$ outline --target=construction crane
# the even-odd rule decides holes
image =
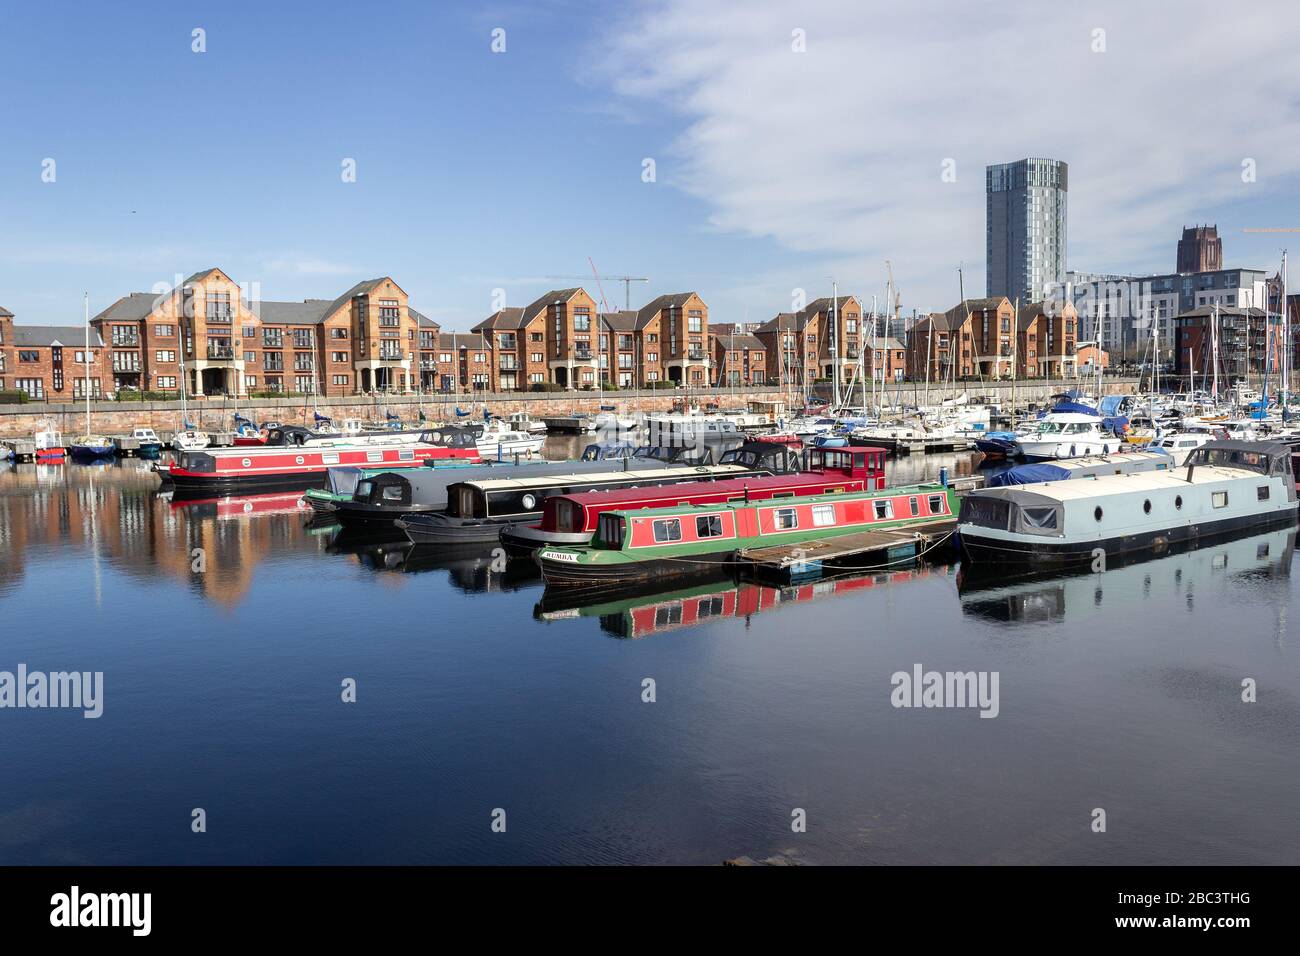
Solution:
[[[611,276],[607,275],[603,278],[621,281],[625,284],[625,308],[630,310],[630,282],[650,282],[649,277],[626,275],[617,275]],[[584,275],[551,275],[544,277],[549,280],[587,280],[591,277]]]
[[[887,334],[892,335],[897,330],[900,318],[901,295],[898,291],[892,272],[892,265],[890,260],[886,258],[885,263],[887,270],[889,288],[893,294],[893,303],[886,302],[886,309],[893,308],[893,321],[887,320]]]
[[[1248,233],[1293,233],[1300,232],[1300,227],[1275,227],[1273,228],[1244,228],[1241,232]]]

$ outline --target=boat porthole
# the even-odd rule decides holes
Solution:
[[[522,501],[523,507],[527,510],[532,510],[536,504],[536,499],[534,495],[530,494],[523,495]]]
[[[242,461],[242,466],[246,468],[251,467],[252,461],[248,458],[244,458]]]
[[[1174,502],[1175,508],[1180,510],[1182,506],[1183,502],[1181,496],[1177,496]]]
[[[1145,514],[1150,514],[1151,510],[1151,503],[1149,499],[1144,501],[1143,509]]]
[[[296,464],[300,465],[304,465],[304,460],[303,456],[296,456]]]
[[[1094,517],[1096,521],[1100,522],[1103,517],[1103,509],[1099,506],[1094,509]]]

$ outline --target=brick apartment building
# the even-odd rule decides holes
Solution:
[[[0,391],[11,390],[24,392],[35,401],[69,401],[85,398],[88,379],[91,397],[102,395],[107,377],[105,367],[106,354],[103,341],[95,330],[90,331],[90,350],[85,350],[86,330],[84,326],[41,326],[15,325],[13,312],[0,307]]]
[[[1270,370],[1277,378],[1284,353],[1278,316],[1273,316],[1272,330],[1264,309],[1204,305],[1177,315],[1174,320],[1175,347],[1172,356],[1175,375],[1190,378],[1193,369],[1198,379],[1205,377],[1206,382],[1214,373],[1214,324],[1218,324],[1218,373],[1225,388],[1234,381],[1260,377]]]
[[[1077,340],[1078,316],[1073,305],[1067,301],[1058,308],[1041,302],[1021,306],[1017,320],[1016,373],[1019,378],[1053,377],[1066,377],[1073,375],[1080,360]],[[1104,354],[1099,351],[1094,358]]]
[[[337,396],[361,392],[414,390],[427,363],[436,365],[440,349],[439,326],[409,307],[406,294],[390,276],[360,282],[334,299],[309,299],[299,302],[247,301],[236,281],[216,267],[188,276],[176,289],[160,294],[131,292],[91,319],[110,353],[111,390],[169,391],[178,389],[183,366],[187,391],[192,395],[221,394],[243,396],[253,392],[301,392]],[[433,336],[421,339],[422,329]]]
[[[732,387],[744,385],[764,385],[768,383],[766,348],[762,341],[743,324],[737,323],[710,324],[708,335],[714,385]]]
[[[908,333],[907,350],[908,375],[918,381],[983,377],[988,378],[1009,377],[1012,372],[1013,337],[1017,323],[1014,306],[1005,296],[964,300],[944,313],[933,313],[919,320]]]

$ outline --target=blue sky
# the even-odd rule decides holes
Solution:
[[[763,319],[789,308],[793,289],[828,295],[832,273],[843,291],[884,295],[886,257],[892,260],[906,311],[951,306],[963,264],[968,294],[983,292],[983,165],[1035,154],[1071,162],[1070,267],[1143,273],[1171,269],[1180,225],[1217,220],[1228,264],[1273,268],[1287,237],[1243,235],[1244,227],[1299,225],[1300,122],[1292,57],[1300,21],[1278,2],[1226,17],[1221,5],[1191,2],[1183,20],[1117,3],[1043,17],[1041,5],[1007,2],[994,23],[965,3],[871,8],[844,0],[730,3],[318,3],[13,4],[0,6],[0,129],[0,302],[29,324],[75,321],[86,289],[95,311],[122,295],[215,264],[272,300],[333,296],[361,278],[392,274],[419,308],[453,328],[467,328],[489,313],[495,287],[517,306],[591,268],[651,276],[632,299],[694,288],[710,303],[713,321]],[[957,182],[939,182],[943,159],[956,159]],[[604,282],[610,305],[622,307],[622,283]],[[207,53],[191,52],[193,28],[206,30]],[[341,182],[343,159],[357,160],[357,182]],[[490,51],[495,27],[506,30],[506,53]],[[43,159],[56,160],[56,182],[41,182]],[[1242,158],[1255,159],[1256,180],[1241,182]],[[644,158],[656,160],[656,182],[641,181]],[[806,52],[794,51],[794,30],[804,31]],[[1097,25],[1106,32],[1105,50],[1094,50]]]

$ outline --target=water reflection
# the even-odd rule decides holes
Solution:
[[[1006,623],[1047,623],[1091,613],[1114,602],[1124,602],[1136,614],[1144,613],[1144,604],[1152,601],[1164,609],[1172,598],[1188,612],[1195,611],[1197,589],[1209,589],[1223,580],[1245,587],[1281,580],[1281,587],[1252,588],[1253,594],[1262,590],[1286,596],[1289,592],[1289,578],[1298,537],[1295,527],[1219,541],[1161,557],[1112,562],[1103,574],[1081,571],[1065,575],[1008,583],[983,574],[979,579],[959,573],[958,582],[962,611],[968,615]]]

